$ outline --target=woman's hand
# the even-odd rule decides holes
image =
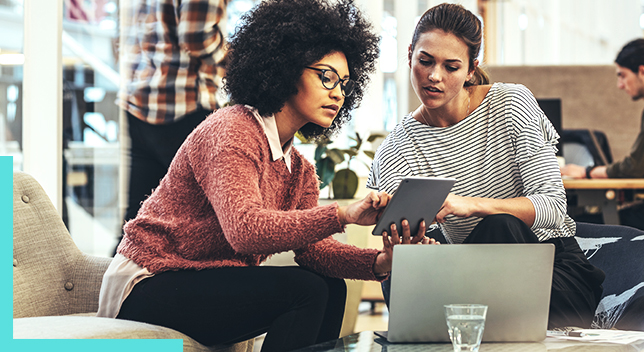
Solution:
[[[460,217],[483,216],[483,214],[479,214],[478,209],[480,208],[477,202],[477,198],[459,196],[454,194],[450,193],[444,202],[435,219],[439,223],[444,223],[446,216],[451,214]]]
[[[383,241],[383,250],[378,255],[374,264],[374,273],[378,276],[382,276],[388,274],[391,270],[393,255],[393,246],[399,244],[441,244],[435,240],[436,239],[425,237],[426,227],[425,221],[421,221],[418,231],[413,237],[411,237],[409,224],[407,220],[402,220],[402,236],[399,235],[395,224],[392,224],[390,228],[391,236],[384,230],[382,235]]]
[[[384,192],[377,193],[372,191],[363,199],[347,206],[343,206],[338,209],[338,215],[342,225],[350,224],[367,225],[374,225],[377,221],[380,215],[390,200],[391,196]]]
[[[532,226],[534,222],[536,214],[532,201],[525,197],[501,199],[473,197],[463,197],[450,193],[447,197],[435,218],[436,222],[441,223],[445,223],[447,215],[452,215],[463,218],[472,217],[483,217],[494,214],[510,214],[524,221],[528,226]]]
[[[566,176],[575,179],[585,179],[586,177],[586,168],[578,165],[572,164],[567,164],[561,168],[561,174],[562,176]]]

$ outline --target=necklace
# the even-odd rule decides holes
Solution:
[[[425,123],[426,125],[430,126],[430,125],[425,117],[424,110],[424,106],[422,106],[420,110],[420,115],[422,119]],[[471,97],[469,93],[468,96],[468,101],[467,108],[465,116],[466,118],[469,114],[470,110]]]
[[[425,106],[422,106],[420,110],[420,115],[421,117],[425,123],[425,124],[429,126],[429,124],[425,118],[423,111],[424,111],[423,107]]]

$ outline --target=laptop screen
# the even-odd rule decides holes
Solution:
[[[546,99],[537,99],[537,102],[554,127],[557,132],[561,137],[562,133],[562,116],[561,99],[557,98],[550,98]],[[558,151],[556,154],[558,156],[562,156],[563,149],[560,141],[557,145]]]

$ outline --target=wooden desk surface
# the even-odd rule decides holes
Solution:
[[[644,189],[644,178],[640,179],[563,179],[563,184],[566,189]]]

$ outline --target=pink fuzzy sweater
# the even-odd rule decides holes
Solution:
[[[343,230],[338,218],[338,204],[317,206],[319,189],[314,166],[295,150],[292,151],[292,172],[290,173],[282,160],[273,161],[266,136],[258,121],[246,107],[239,105],[218,110],[197,127],[178,151],[166,175],[152,194],[143,204],[136,218],[128,222],[124,228],[125,235],[117,251],[153,273],[182,269],[199,269],[235,266],[257,266],[272,254],[293,249],[298,264],[330,277],[370,280],[376,280],[372,268],[378,251],[339,243],[330,236]]]

